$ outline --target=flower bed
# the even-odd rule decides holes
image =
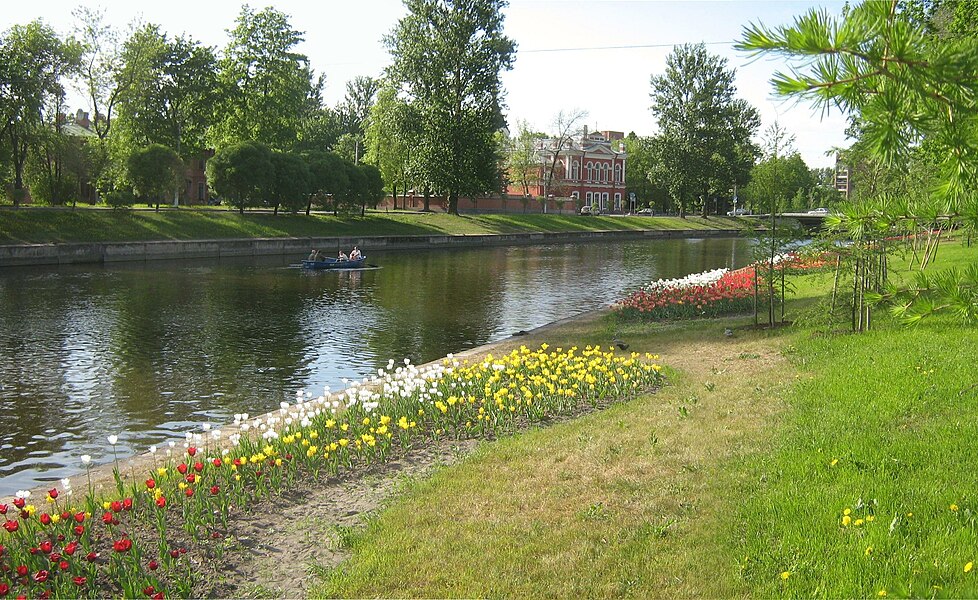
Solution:
[[[650,320],[706,318],[746,312],[752,309],[756,275],[763,265],[756,272],[753,264],[734,271],[719,269],[693,274],[680,279],[662,279],[654,281],[613,305],[612,309],[618,317],[627,320],[641,319]],[[775,256],[776,267],[790,273],[804,272],[831,266],[831,257],[826,255],[808,256],[792,253]]]
[[[68,480],[47,492],[39,507],[31,502],[31,494],[22,491],[10,505],[0,504],[0,597],[61,598],[118,596],[163,598],[203,595],[209,590],[200,587],[200,566],[221,558],[224,537],[234,537],[232,514],[248,510],[258,498],[313,481],[322,474],[335,474],[387,459],[395,451],[442,438],[493,437],[526,425],[599,405],[607,399],[624,397],[655,386],[662,380],[653,356],[619,356],[596,347],[549,350],[546,344],[534,352],[524,347],[504,356],[471,363],[449,359],[428,369],[390,364],[371,380],[355,384],[339,395],[314,398],[301,394],[294,406],[284,403],[278,412],[258,419],[236,414],[234,434],[229,435],[205,426],[203,433],[189,433],[183,448],[174,443],[151,449],[153,470],[138,476],[133,472],[124,477],[116,463],[114,493],[100,498],[91,492],[75,495]]]

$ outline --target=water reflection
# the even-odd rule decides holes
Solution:
[[[383,268],[352,272],[306,272],[290,267],[287,257],[212,261],[152,262],[89,267],[10,269],[0,272],[0,401],[4,425],[0,433],[0,495],[79,473],[82,453],[104,462],[112,459],[104,439],[111,434],[120,434],[119,454],[127,455],[205,422],[224,423],[236,412],[262,413],[306,390],[319,394],[325,386],[342,387],[341,379],[366,377],[390,359],[424,362],[610,303],[642,282],[739,263],[748,256],[746,240],[675,240],[665,241],[378,253],[372,252],[369,260]]]

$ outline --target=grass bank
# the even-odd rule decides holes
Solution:
[[[370,212],[365,216],[334,216],[330,214],[296,215],[253,213],[240,214],[225,210],[168,209],[158,213],[144,210],[124,211],[86,209],[0,209],[0,244],[131,241],[295,237],[449,235],[505,234],[509,233],[644,230],[736,229],[748,225],[749,221],[739,218],[718,217],[702,218],[601,216],[497,214],[454,216],[442,213],[396,212]]]
[[[674,324],[617,324],[607,318],[575,323],[520,342],[566,345],[607,344],[616,336],[638,351],[658,352],[670,368],[671,384],[659,392],[570,422],[486,444],[464,461],[409,485],[405,493],[362,527],[342,537],[353,558],[325,575],[312,596],[754,597],[978,596],[978,549],[976,475],[972,463],[978,424],[978,394],[972,362],[976,330],[939,320],[908,330],[880,316],[876,331],[853,336],[814,318],[809,324],[773,332],[746,330],[744,318]],[[789,311],[816,310],[832,282],[825,276],[807,276],[798,282],[798,295]],[[947,245],[936,268],[978,260],[978,250]],[[736,329],[733,338],[722,335],[727,326]]]

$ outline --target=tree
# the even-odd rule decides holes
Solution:
[[[385,185],[380,170],[375,166],[368,164],[362,164],[358,165],[363,177],[363,187],[361,193],[361,217],[365,214],[366,207],[376,208],[377,204],[384,198],[384,189]]]
[[[958,224],[969,227],[978,226],[978,205],[973,192],[978,179],[978,151],[975,146],[978,118],[974,100],[978,87],[973,75],[978,68],[978,44],[972,35],[946,37],[935,35],[916,10],[902,11],[899,1],[865,2],[854,7],[838,19],[815,9],[796,19],[793,25],[772,29],[754,24],[746,27],[737,48],[759,54],[784,55],[794,67],[789,74],[777,73],[772,82],[780,95],[808,100],[821,109],[837,108],[852,119],[867,158],[882,166],[899,169],[901,165],[931,163],[934,180],[928,201],[908,202],[907,198],[884,191],[843,208],[840,215],[827,218],[827,225],[851,243],[845,247],[846,262],[852,269],[852,326],[855,331],[870,328],[872,300],[882,298],[886,280],[887,237],[908,223],[917,227],[926,243],[919,261],[922,269],[934,254],[942,232]],[[914,323],[913,302],[894,304],[894,312]],[[950,291],[965,283],[958,277],[948,277]]]
[[[659,132],[650,145],[656,163],[653,178],[668,188],[681,216],[685,216],[686,209],[697,197],[702,199],[702,214],[706,217],[708,200],[715,191],[726,191],[733,183],[744,185],[758,150],[751,140],[760,123],[757,111],[743,100],[735,99],[734,71],[726,69],[727,59],[708,54],[703,44],[693,45],[676,46],[667,58],[665,74],[651,77],[651,109],[658,122]]]
[[[580,109],[574,109],[567,112],[560,110],[553,120],[552,127],[554,133],[547,146],[547,150],[550,155],[550,162],[546,167],[543,175],[544,191],[544,196],[548,198],[551,194],[561,153],[564,149],[570,146],[575,136],[581,133],[581,123],[588,115],[587,111]]]
[[[337,108],[337,112],[344,134],[349,136],[349,143],[353,149],[350,159],[355,163],[359,163],[360,158],[365,152],[365,132],[371,109],[375,101],[380,85],[380,80],[366,76],[359,76],[346,83],[346,94],[344,99]]]
[[[539,144],[546,138],[544,134],[532,131],[525,120],[519,120],[517,124],[516,136],[508,139],[508,150],[506,156],[506,170],[510,181],[519,185],[522,189],[522,195],[526,197],[530,196],[529,186],[539,183],[541,166],[539,152]]]
[[[304,157],[310,172],[310,193],[306,209],[306,215],[310,213],[313,202],[319,207],[337,212],[337,202],[347,196],[350,183],[344,160],[334,153],[330,152],[307,152]]]
[[[149,204],[155,203],[158,212],[161,199],[177,185],[182,178],[184,165],[178,154],[172,149],[160,144],[151,144],[132,153],[127,161],[127,170],[128,178],[136,195],[142,198]]]
[[[62,79],[74,73],[80,64],[81,47],[74,39],[63,40],[49,27],[37,20],[25,26],[15,25],[5,32],[0,40],[0,119],[2,136],[8,147],[14,174],[12,195],[15,206],[19,206],[21,200],[26,194],[24,187],[24,167],[31,149],[37,144],[45,124],[43,116],[50,104],[62,105],[65,93]]]
[[[313,72],[305,55],[295,52],[295,47],[303,41],[303,33],[292,28],[287,15],[270,7],[256,13],[245,4],[238,17],[219,69],[222,98],[211,135],[216,146],[246,140],[254,140],[279,150],[289,150],[296,146],[299,134],[309,115],[321,106],[320,96],[323,80],[313,81]]]
[[[225,199],[243,215],[245,207],[256,206],[265,198],[269,197],[270,189],[274,183],[274,168],[271,150],[263,144],[248,141],[235,144],[219,149],[211,159],[207,161],[206,168],[208,186]]]
[[[626,151],[628,156],[628,167],[625,173],[625,183],[628,191],[635,194],[638,206],[646,206],[656,208],[658,212],[666,212],[669,207],[668,199],[669,191],[664,185],[657,183],[650,175],[655,171],[653,163],[654,157],[650,146],[651,142],[650,138],[637,136],[634,132],[630,132],[624,139]]]
[[[412,152],[418,129],[416,114],[408,104],[397,96],[397,90],[388,82],[378,91],[376,103],[372,106],[365,133],[366,143],[366,162],[379,168],[383,178],[389,187],[396,210],[398,185],[406,193],[409,186]]]
[[[473,196],[496,190],[500,181],[494,133],[503,126],[501,107],[503,92],[499,72],[512,68],[515,43],[504,35],[502,9],[508,4],[503,0],[405,0],[408,13],[384,40],[392,55],[388,75],[400,88],[404,98],[418,112],[420,125],[415,152],[420,178],[430,187],[447,195],[449,213],[458,215],[458,199],[461,194]]]
[[[311,174],[306,162],[299,155],[287,152],[275,151],[271,155],[271,161],[274,173],[270,191],[270,198],[274,205],[274,214],[278,214],[279,205],[292,213],[296,213],[307,205],[307,200],[311,183]]]

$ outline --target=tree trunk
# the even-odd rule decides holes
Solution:
[[[430,189],[425,188],[424,193],[424,201],[423,212],[430,212]]]
[[[458,216],[458,195],[456,191],[451,191],[448,198],[449,202],[448,207],[448,213],[454,215]]]
[[[310,216],[312,200],[313,196],[310,194],[309,198],[308,198],[306,210],[305,212],[306,216]]]
[[[392,187],[392,192],[393,210],[397,211],[397,184],[393,182]]]

